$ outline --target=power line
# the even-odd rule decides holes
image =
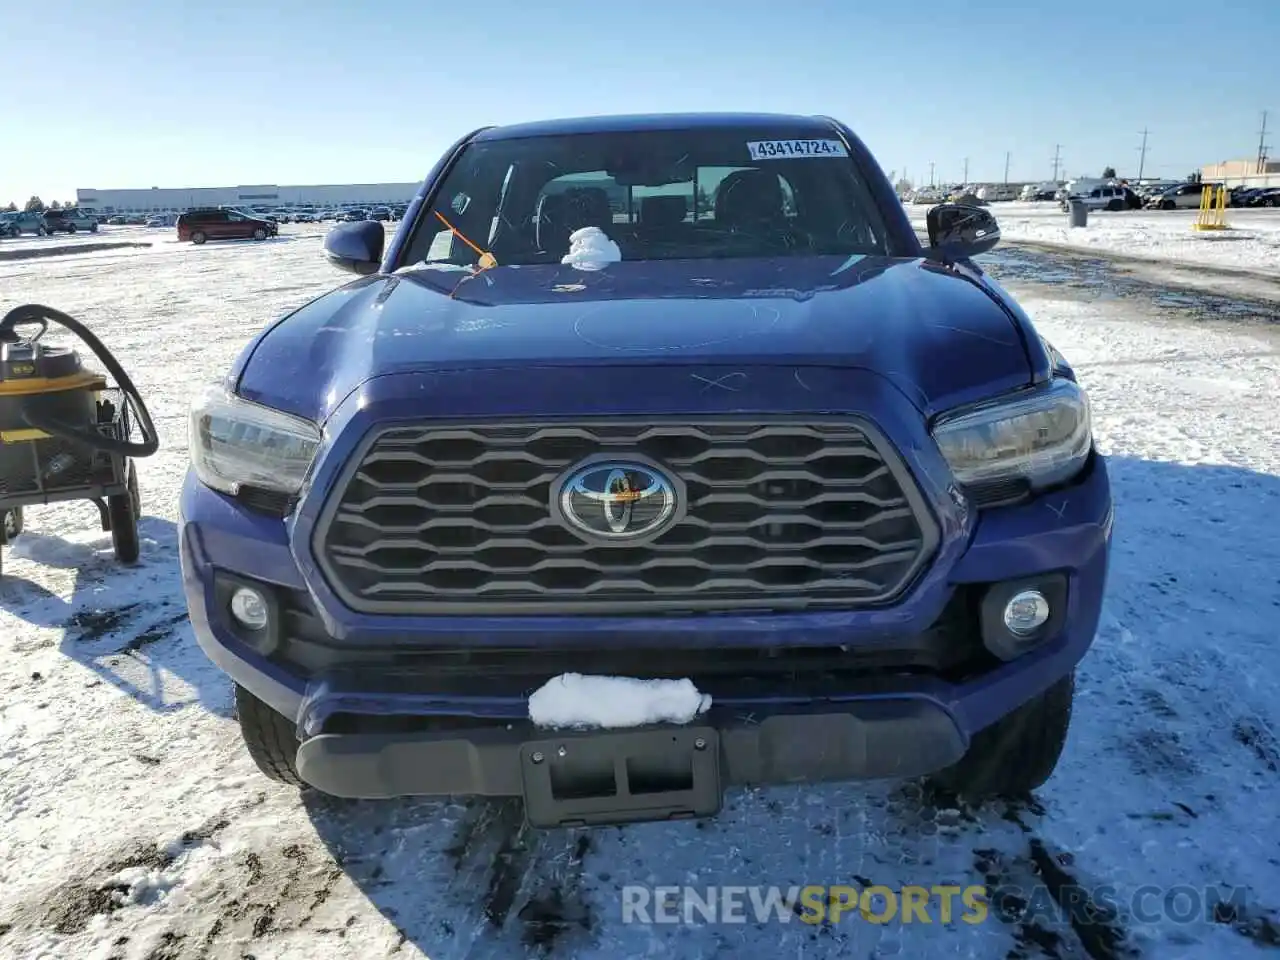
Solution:
[[[1055,145],[1055,154],[1053,158],[1053,170],[1052,181],[1056,183],[1058,180],[1058,176],[1061,165],[1061,159],[1060,155],[1061,145]]]
[[[1139,148],[1140,156],[1139,168],[1137,180],[1141,183],[1145,167],[1145,159],[1147,152],[1147,142],[1149,130],[1145,129],[1141,131],[1142,141]]]

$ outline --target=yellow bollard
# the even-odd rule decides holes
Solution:
[[[1227,193],[1225,186],[1220,186],[1215,190],[1212,186],[1207,186],[1203,189],[1198,217],[1192,228],[1198,231],[1223,230],[1231,229],[1226,221]]]

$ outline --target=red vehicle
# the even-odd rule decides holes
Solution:
[[[278,235],[278,226],[275,222],[255,217],[237,210],[221,208],[191,210],[179,216],[176,224],[179,241],[200,244],[210,240],[249,239],[262,240]]]

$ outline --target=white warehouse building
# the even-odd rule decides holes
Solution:
[[[290,186],[268,185],[246,185],[226,187],[123,189],[80,188],[76,190],[78,207],[101,214],[143,214],[178,213],[197,207],[238,206],[277,209],[345,207],[378,204],[408,204],[417,192],[420,182],[408,183]]]

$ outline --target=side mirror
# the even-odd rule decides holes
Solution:
[[[944,203],[931,208],[926,215],[929,248],[926,252],[927,258],[947,262],[970,258],[991,251],[1000,241],[1000,231],[995,217],[983,207],[956,203]]]
[[[360,275],[376,274],[380,267],[385,241],[385,232],[381,223],[370,221],[340,224],[329,231],[324,240],[324,253],[329,262],[340,269]]]

